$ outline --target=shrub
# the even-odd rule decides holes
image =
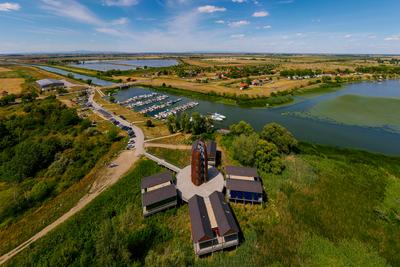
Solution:
[[[264,126],[264,127],[260,134],[260,138],[266,141],[274,143],[277,147],[279,151],[279,152],[287,154],[289,154],[289,153],[297,150],[298,142],[294,137],[287,129],[280,125],[276,123],[272,123]]]

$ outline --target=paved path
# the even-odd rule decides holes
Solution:
[[[161,159],[153,155],[146,152],[145,151],[144,156],[145,156],[151,160],[155,161],[155,162],[164,167],[176,173],[178,173],[182,170],[179,167],[175,166],[174,165],[167,162],[163,159]]]
[[[204,198],[208,198],[214,191],[222,192],[224,188],[224,178],[222,174],[214,167],[210,167],[208,171],[208,181],[199,186],[194,185],[191,180],[191,166],[189,165],[183,169],[177,174],[176,179],[176,185],[179,194],[182,199],[186,202],[195,195],[198,195]]]
[[[132,127],[132,128],[136,135],[136,150],[128,150],[123,152],[113,161],[117,166],[113,168],[107,168],[103,171],[104,175],[96,179],[88,193],[80,199],[78,203],[66,213],[32,237],[9,252],[0,257],[0,266],[6,262],[33,243],[60,225],[85,207],[105,190],[115,184],[134,164],[145,151],[144,148],[144,135],[141,129],[116,116],[112,116],[117,120],[124,125]],[[92,110],[100,116],[106,119],[102,114],[98,112],[99,109],[103,109],[99,104],[94,101],[94,93],[92,90],[89,97],[89,101],[93,106]]]
[[[138,157],[136,156],[134,151],[123,151],[113,162],[117,164],[118,166],[114,168],[108,168],[104,170],[104,175],[96,180],[91,187],[88,193],[80,199],[78,203],[66,213],[59,218],[55,221],[46,227],[29,239],[14,249],[0,257],[0,266],[6,262],[33,243],[63,223],[85,207],[105,190],[115,184],[133,165],[137,161]]]

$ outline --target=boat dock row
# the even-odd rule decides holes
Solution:
[[[180,98],[176,100],[172,100],[165,103],[160,104],[151,106],[140,111],[141,114],[147,114],[147,113],[159,110],[164,109],[175,104],[176,103],[180,102],[182,99]]]
[[[197,102],[190,102],[176,107],[170,110],[167,110],[154,115],[154,118],[159,119],[165,119],[170,115],[175,115],[180,112],[196,107],[199,103]]]
[[[157,97],[142,101],[139,101],[126,105],[131,108],[144,106],[147,105],[158,102],[162,101],[168,98],[170,96],[164,95],[159,95]]]
[[[151,93],[149,94],[145,94],[132,97],[126,100],[121,102],[116,102],[119,104],[123,105],[127,105],[137,101],[146,99],[150,98],[155,97],[159,94],[155,93]]]

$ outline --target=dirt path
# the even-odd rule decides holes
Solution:
[[[13,257],[33,243],[63,223],[71,217],[81,210],[105,190],[107,189],[117,182],[126,172],[130,170],[134,163],[138,160],[138,156],[135,155],[135,151],[128,150],[121,153],[118,156],[113,162],[119,166],[112,168],[104,167],[104,175],[100,177],[95,181],[87,194],[81,198],[77,204],[66,213],[49,225],[36,234],[28,240],[21,244],[17,247],[6,254],[2,255],[0,258],[0,265],[4,264],[7,261]]]
[[[176,136],[181,135],[183,134],[181,133],[177,133],[173,134],[166,136],[159,137],[151,139],[145,140],[144,142],[146,143],[158,140],[165,139]]]
[[[171,149],[186,150],[190,150],[191,148],[191,146],[189,145],[178,145],[168,144],[150,143],[145,143],[145,147],[151,147],[164,148]]]

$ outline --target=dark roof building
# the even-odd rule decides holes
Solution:
[[[177,191],[175,186],[173,183],[173,177],[171,173],[167,172],[143,178],[141,183],[142,201],[143,216],[148,216],[157,212],[173,207],[177,205]]]
[[[202,255],[210,253],[230,247],[239,245],[239,238],[238,236],[239,230],[231,210],[228,203],[225,202],[223,195],[219,192],[213,192],[207,200],[197,195],[193,196],[189,201],[189,212],[191,221],[192,237],[194,248],[196,255]]]
[[[226,174],[226,190],[227,198],[232,201],[241,201],[255,203],[261,203],[263,200],[263,187],[259,177],[257,169],[253,168],[239,167],[234,166],[230,166],[225,168]]]
[[[189,209],[189,213],[191,221],[192,239],[194,243],[210,240],[214,238],[214,234],[212,230],[205,203],[203,198],[197,195],[188,200]]]
[[[209,198],[216,221],[218,228],[218,234],[221,236],[232,234],[238,234],[239,230],[232,212],[229,205],[225,200],[223,194],[220,192],[215,191],[215,192],[211,194]]]
[[[235,166],[229,166],[225,167],[226,176],[234,176],[245,177],[249,177],[258,178],[258,172],[256,168],[252,168]]]
[[[141,189],[145,189],[151,187],[169,182],[172,182],[173,178],[173,176],[171,172],[165,172],[163,173],[157,174],[147,177],[143,178],[141,184]]]
[[[36,81],[36,82],[42,91],[57,88],[61,88],[65,87],[65,85],[63,81],[54,79],[43,79]]]
[[[215,141],[211,140],[207,142],[207,152],[208,164],[212,166],[214,166],[216,165],[217,151],[217,143]]]

